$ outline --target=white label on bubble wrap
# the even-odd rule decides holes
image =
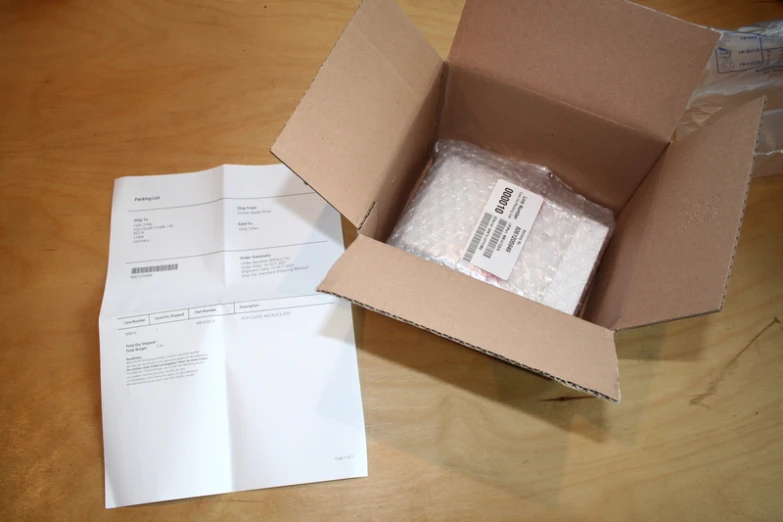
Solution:
[[[543,203],[543,197],[500,178],[496,184],[473,231],[471,238],[464,249],[463,260],[504,280],[508,279],[517,261]]]

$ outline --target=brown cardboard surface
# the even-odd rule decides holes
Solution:
[[[646,230],[653,208],[654,199],[658,188],[660,177],[649,177],[640,187],[618,218],[613,235],[597,270],[592,288],[582,315],[585,319],[608,328],[616,329],[632,286],[632,280],[638,265]],[[657,169],[663,159],[662,155],[656,167]]]
[[[405,152],[400,154],[395,159],[376,196],[373,206],[360,228],[361,234],[380,240],[385,240],[391,232],[400,216],[407,201],[421,177],[435,141],[438,118],[440,108],[442,84],[440,80],[432,85],[430,91],[423,101],[418,113],[408,129],[401,150]]]
[[[440,129],[440,138],[459,139],[472,143],[506,156],[544,165],[551,169],[577,192],[617,213],[623,208],[654,164],[668,143],[668,139],[655,138],[601,117],[550,98],[457,65],[449,64]]]
[[[448,61],[479,71],[628,125],[665,140],[671,136],[718,38],[717,33],[621,0],[467,0]]]
[[[682,140],[672,143],[619,218],[616,234],[600,268],[595,290],[586,315],[589,320],[613,329],[621,329],[716,311],[722,308],[749,184],[759,124],[765,101],[763,97],[747,104]]]
[[[473,279],[369,238],[360,235],[333,266],[319,290],[346,298],[368,308],[415,325],[452,340],[561,382],[567,386],[615,401],[619,400],[618,370],[613,332]]]
[[[356,226],[360,226],[371,207],[377,192],[389,174],[404,164],[417,163],[416,152],[409,147],[411,127],[440,77],[442,60],[393,0],[365,0],[361,4],[272,148],[272,152],[300,176]]]

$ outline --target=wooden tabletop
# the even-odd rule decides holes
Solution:
[[[0,23],[0,520],[157,520],[256,518],[266,520],[583,520],[781,520],[783,506],[783,175],[753,181],[725,309],[723,313],[634,330],[618,336],[623,401],[618,405],[579,396],[568,389],[396,321],[357,309],[355,317],[369,450],[369,478],[233,494],[105,511],[97,322],[106,271],[112,182],[119,176],[200,170],[224,163],[273,163],[268,149],[355,8],[358,0],[301,1],[135,0],[1,0]],[[643,3],[694,22],[729,28],[783,16],[782,4],[747,0],[648,0]],[[448,50],[464,0],[406,0],[402,5],[443,56]]]

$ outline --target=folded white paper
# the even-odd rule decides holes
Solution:
[[[100,318],[101,376],[105,462],[106,507],[113,507],[219,493],[355,477],[367,476],[366,442],[350,305],[333,297],[315,293],[315,288],[344,249],[339,214],[283,165],[260,167],[229,165],[191,174],[121,178],[115,182],[108,275]]]

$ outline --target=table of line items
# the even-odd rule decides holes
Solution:
[[[241,302],[214,304],[121,317],[117,319],[117,330],[125,330],[183,321],[198,320],[214,317],[241,315],[247,314],[247,318],[268,317],[287,314],[295,309],[332,304],[338,300],[331,295],[317,294],[275,298]]]

